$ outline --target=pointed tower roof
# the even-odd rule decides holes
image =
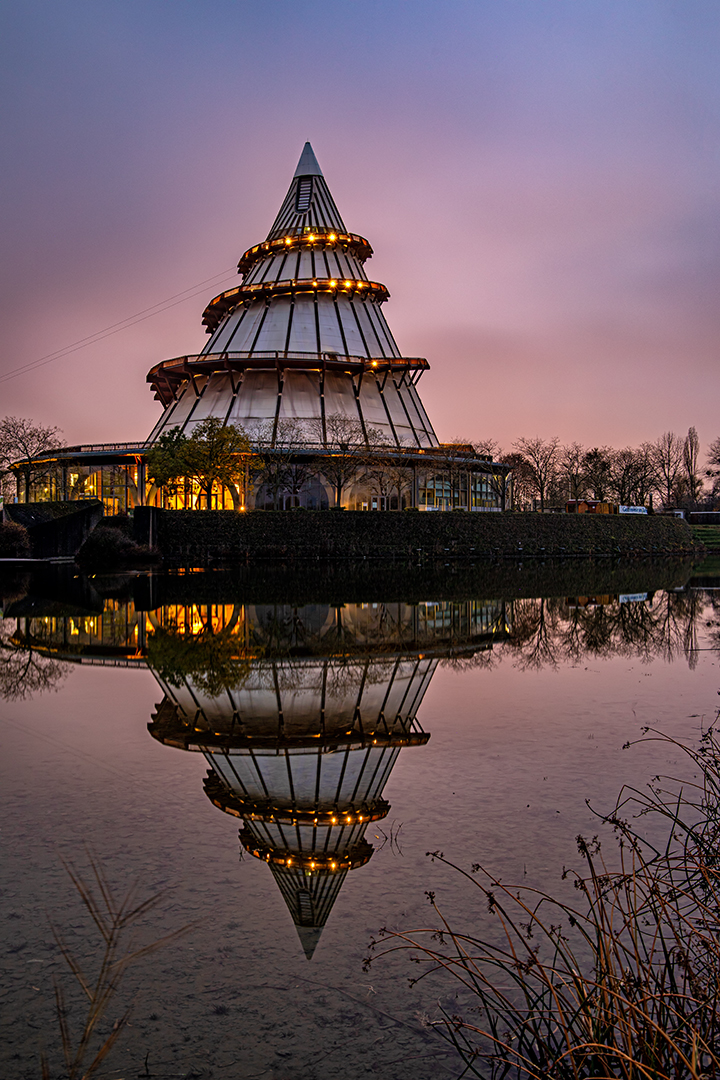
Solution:
[[[279,213],[267,237],[267,241],[287,236],[294,236],[313,231],[335,231],[343,233],[347,231],[327,185],[310,143],[306,142],[302,152],[291,184]]]
[[[311,960],[319,942],[331,911],[338,897],[348,872],[348,867],[336,871],[324,870],[310,872],[306,870],[271,864],[271,870],[290,913],[306,958]]]
[[[306,176],[322,176],[323,174],[309,141],[305,144],[296,169],[294,174],[294,178]]]
[[[324,927],[308,927],[296,925],[297,933],[307,960],[312,960],[313,956],[318,944],[323,931]]]

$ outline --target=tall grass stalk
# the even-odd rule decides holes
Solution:
[[[720,746],[711,728],[696,750],[655,731],[649,736],[676,745],[692,764],[696,774],[692,782],[657,776],[646,791],[623,788],[613,813],[602,820],[614,830],[616,845],[611,867],[606,860],[598,838],[577,837],[580,869],[562,871],[575,890],[568,900],[525,885],[508,886],[479,864],[466,872],[437,852],[428,854],[463,875],[481,895],[490,917],[487,935],[457,929],[439,907],[434,893],[427,893],[435,917],[431,926],[409,931],[383,931],[368,961],[404,949],[423,970],[412,983],[438,972],[455,980],[463,1006],[457,1014],[440,1009],[440,1018],[430,1022],[456,1049],[464,1065],[463,1075],[562,1080],[621,1078],[632,1080],[713,1080],[720,1076]],[[657,814],[668,821],[665,845],[652,844],[640,835],[638,819]]]
[[[132,1006],[128,1007],[114,1023],[109,1034],[103,1037],[99,1032],[102,1021],[119,988],[119,984],[129,965],[182,936],[191,928],[189,924],[145,946],[136,947],[131,932],[136,923],[162,901],[164,894],[158,893],[140,901],[137,896],[137,885],[132,885],[120,900],[115,897],[100,863],[89,855],[90,871],[88,877],[82,877],[71,863],[62,862],[100,937],[97,953],[97,964],[93,974],[88,974],[66,942],[59,928],[51,921],[52,934],[63,958],[86,1000],[86,1009],[79,1029],[71,1030],[64,991],[58,979],[54,979],[55,1005],[64,1065],[63,1076],[69,1080],[87,1080],[95,1074],[112,1049],[127,1024]],[[44,1053],[41,1060],[42,1080],[50,1080],[52,1071]]]

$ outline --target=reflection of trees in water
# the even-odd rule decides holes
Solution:
[[[514,652],[516,663],[523,668],[538,668],[570,662],[576,664],[587,658],[605,658],[613,655],[631,657],[646,662],[656,656],[670,662],[684,655],[691,669],[697,665],[698,629],[707,607],[718,613],[718,603],[712,596],[697,590],[690,591],[659,593],[645,602],[573,604],[562,598],[513,600],[508,602],[509,646]],[[720,646],[720,622],[714,642]]]
[[[22,639],[13,634],[16,625],[9,620],[0,620],[0,698],[11,701],[23,700],[36,693],[58,689],[67,672],[68,665],[33,649]]]
[[[708,606],[704,613],[706,616],[705,627],[708,634],[710,646],[720,650],[720,594],[714,593],[708,594]]]
[[[267,609],[257,608],[252,633],[253,643],[267,655],[279,656],[297,649],[317,653],[344,656],[375,646],[395,649],[398,644],[413,638],[413,629],[410,606],[403,604],[379,604],[362,608],[352,604],[351,614],[346,613],[344,605],[330,606],[319,605],[297,608],[281,605]]]
[[[458,672],[480,667],[487,670],[495,667],[499,659],[498,654],[490,647],[471,654],[462,654],[452,655],[441,660],[439,666]]]
[[[167,628],[161,627],[149,635],[147,649],[148,661],[171,686],[179,687],[188,679],[192,680],[198,688],[211,697],[221,694],[223,690],[240,688],[246,680],[250,670],[250,660],[239,647],[239,642],[230,629],[215,632],[207,629],[199,633],[177,632]]]
[[[549,665],[554,666],[559,662],[558,632],[560,611],[557,602],[545,599],[529,600],[524,599],[508,602],[510,627],[509,644],[513,649],[517,650],[521,666],[528,668],[538,668]]]
[[[349,692],[356,693],[360,686],[380,685],[390,680],[394,672],[403,661],[402,657],[389,660],[368,657],[364,658],[333,657],[328,659],[321,665],[309,663],[307,658],[260,659],[253,662],[252,670],[254,687],[271,691],[275,689],[283,693],[299,690],[320,695],[324,691],[328,697],[340,697]]]

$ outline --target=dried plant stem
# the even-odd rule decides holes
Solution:
[[[720,1075],[720,825],[720,746],[711,728],[697,750],[675,743],[691,760],[702,780],[692,785],[657,776],[647,791],[623,789],[613,814],[603,820],[615,830],[618,856],[611,869],[606,863],[598,839],[577,838],[582,871],[563,871],[579,895],[575,904],[527,886],[508,886],[477,864],[469,874],[436,852],[430,855],[464,876],[481,894],[493,919],[486,938],[455,930],[428,892],[436,924],[412,931],[382,931],[382,948],[367,960],[399,950],[411,950],[411,960],[425,968],[413,983],[435,972],[450,975],[463,986],[467,1009],[451,1014],[443,1010],[433,1025],[457,1050],[469,1075],[527,1080],[617,1080],[716,1080]],[[662,815],[669,824],[667,843],[660,849],[641,838],[632,820],[620,816],[630,810],[636,815]],[[657,731],[651,737],[673,742]]]
[[[81,876],[71,864],[63,860],[63,864],[82,902],[100,935],[99,964],[94,975],[89,977],[67,944],[59,928],[51,921],[51,930],[64,960],[88,1002],[81,1030],[74,1039],[67,1017],[64,992],[58,980],[54,980],[55,1004],[64,1064],[64,1074],[67,1080],[87,1080],[94,1075],[113,1047],[127,1023],[131,1009],[127,1009],[115,1022],[109,1035],[102,1039],[97,1030],[118,990],[121,979],[130,964],[182,936],[191,928],[189,924],[145,946],[136,948],[128,934],[140,919],[158,906],[165,894],[158,893],[141,901],[137,900],[137,886],[132,886],[119,901],[115,897],[101,865],[96,858],[88,854],[90,869],[89,880]],[[47,1058],[42,1055],[42,1080],[49,1080],[51,1074]]]

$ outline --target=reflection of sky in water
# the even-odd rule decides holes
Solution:
[[[430,863],[424,853],[437,848],[464,865],[480,860],[501,874],[556,887],[562,865],[573,862],[575,834],[599,830],[584,801],[607,810],[621,785],[680,767],[669,746],[621,747],[647,723],[689,741],[715,713],[718,685],[717,652],[706,651],[716,616],[708,607],[697,616],[697,664],[693,671],[682,651],[682,619],[675,659],[615,655],[535,668],[518,662],[518,648],[501,641],[478,665],[440,663],[426,690],[418,716],[430,742],[400,751],[382,796],[392,804],[388,817],[369,826],[365,835],[377,848],[370,862],[347,875],[310,964],[306,961],[286,906],[267,867],[247,856],[238,863],[238,819],[219,812],[202,793],[205,757],[164,746],[148,735],[147,725],[162,693],[147,668],[121,669],[74,666],[58,693],[2,704],[5,913],[21,916],[5,922],[5,1018],[22,1058],[5,1075],[36,1075],[38,1032],[49,1024],[52,973],[56,967],[43,912],[51,912],[82,953],[84,928],[59,861],[60,854],[82,861],[84,841],[103,857],[110,878],[122,883],[139,877],[148,890],[167,884],[172,892],[151,925],[163,931],[198,917],[204,921],[189,938],[154,955],[128,976],[127,992],[139,989],[139,999],[115,1060],[131,1076],[141,1071],[146,1052],[157,1076],[233,1065],[235,1076],[360,1077],[373,1065],[382,1076],[456,1075],[442,1047],[417,1024],[416,1012],[431,1009],[444,988],[439,982],[406,989],[407,964],[390,961],[363,974],[360,966],[370,938],[381,926],[417,926],[427,919],[424,891],[431,887],[458,924],[478,916],[475,898],[443,868]],[[511,628],[538,617],[538,606],[516,601]],[[385,834],[401,823],[402,856],[381,843]],[[563,631],[571,609],[550,606],[548,614]],[[657,611],[668,597],[656,595]]]

